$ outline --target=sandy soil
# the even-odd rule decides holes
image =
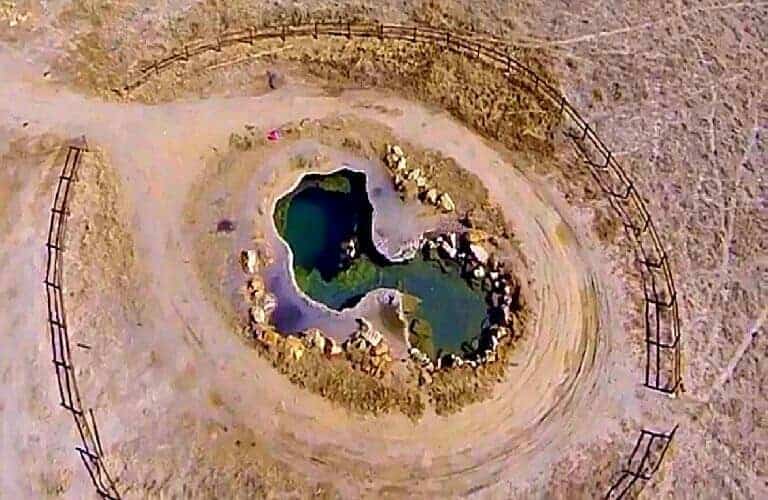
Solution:
[[[672,452],[646,491],[649,497],[766,497],[765,343],[767,221],[764,164],[765,94],[765,3],[654,6],[585,4],[576,11],[559,7],[478,2],[463,8],[469,27],[484,28],[554,53],[569,97],[584,111],[636,179],[666,240],[679,284],[685,339],[685,394],[674,402],[641,388],[637,295],[628,254],[596,237],[595,189],[573,182],[555,166],[519,164],[445,114],[386,94],[350,91],[335,96],[291,83],[269,94],[178,101],[157,106],[106,103],[55,83],[77,80],[70,74],[42,77],[68,32],[40,30],[66,6],[30,7],[35,14],[20,31],[4,27],[1,38],[11,50],[0,52],[1,137],[7,140],[0,173],[3,305],[0,328],[6,341],[0,372],[4,385],[0,413],[0,491],[12,498],[58,496],[85,499],[93,490],[74,450],[75,436],[69,417],[57,407],[41,284],[49,203],[62,156],[57,141],[85,134],[96,152],[88,155],[75,199],[68,264],[74,339],[92,347],[75,352],[81,391],[98,418],[110,467],[127,497],[244,495],[301,497],[334,489],[344,496],[423,496],[472,494],[484,497],[567,496],[568,488],[587,498],[603,493],[640,428],[681,426]],[[305,117],[318,118],[343,112],[386,123],[420,146],[438,150],[481,177],[502,206],[530,261],[537,319],[509,377],[491,401],[444,419],[428,414],[418,425],[396,416],[372,420],[351,415],[292,386],[239,341],[207,296],[189,261],[192,243],[181,228],[187,196],[208,161],[225,148],[229,133],[248,122],[270,127]],[[133,30],[147,20],[116,16]],[[440,20],[440,9],[426,8],[423,15]],[[103,27],[104,34],[119,33],[116,23]],[[167,12],[179,13],[184,5],[166,5]]]

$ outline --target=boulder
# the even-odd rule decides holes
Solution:
[[[441,209],[446,212],[451,212],[455,210],[455,205],[452,199],[448,193],[442,193],[438,199],[438,203]]]
[[[422,369],[419,374],[419,385],[429,385],[433,382],[433,378],[431,374],[426,370]]]
[[[374,346],[373,351],[373,355],[378,357],[383,356],[388,353],[390,351],[389,347],[387,343],[382,341],[378,345]]]
[[[249,274],[253,274],[256,272],[258,264],[257,256],[257,252],[254,250],[243,250],[240,256],[240,260],[243,271]]]
[[[408,180],[415,180],[421,177],[421,172],[420,168],[414,168],[414,169],[407,172],[406,176]]]
[[[446,240],[442,240],[440,246],[440,250],[450,259],[455,259],[457,255],[458,251],[456,247],[451,245],[450,241]]]
[[[302,341],[298,337],[292,336],[288,336],[285,341],[285,346],[289,354],[294,360],[298,361],[303,357],[304,351],[304,345]]]
[[[365,340],[369,344],[374,347],[378,346],[383,339],[383,335],[379,332],[375,330],[370,322],[364,318],[357,318],[358,326],[357,332],[361,338]]]
[[[397,156],[401,157],[404,156],[404,153],[402,149],[399,145],[393,145],[391,148],[392,153]]]
[[[507,336],[511,333],[509,328],[504,326],[497,326],[494,333],[497,339],[502,339]]]
[[[273,311],[277,308],[277,300],[275,296],[270,293],[265,293],[261,299],[261,306],[264,312],[267,316],[271,315]]]
[[[433,205],[437,205],[438,201],[438,191],[434,188],[430,188],[426,193],[425,198],[428,203]]]
[[[482,230],[476,229],[471,229],[464,233],[464,240],[469,244],[475,244],[483,242],[488,239],[488,234]]]
[[[307,330],[306,329],[304,339],[308,346],[308,347],[316,349],[325,353],[327,340],[320,329],[315,328],[311,328]]]
[[[485,269],[481,266],[477,266],[473,271],[473,276],[478,279],[482,279],[485,275]]]
[[[263,280],[257,276],[252,278],[249,282],[248,286],[248,290],[252,293],[254,297],[261,296],[265,290],[265,286]]]
[[[469,247],[471,253],[474,259],[484,265],[488,260],[490,255],[488,251],[482,246],[478,244],[470,244]]]
[[[401,156],[397,158],[395,165],[395,170],[398,172],[406,172],[408,167],[406,158],[402,156]]]
[[[250,308],[249,312],[250,316],[252,322],[258,325],[262,325],[262,324],[266,323],[267,315],[263,309],[255,306]]]
[[[262,342],[267,345],[274,345],[278,344],[281,338],[279,334],[275,331],[271,329],[265,329],[262,333],[259,339]]]
[[[333,338],[329,337],[325,337],[325,345],[324,352],[326,356],[331,357],[336,356],[342,354],[344,350]]]

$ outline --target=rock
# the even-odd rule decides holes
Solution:
[[[484,353],[485,362],[490,363],[496,361],[497,357],[496,352],[491,350],[486,350]]]
[[[469,248],[472,255],[476,260],[482,264],[484,264],[488,261],[489,257],[489,252],[482,246],[478,244],[470,244]]]
[[[309,347],[316,349],[325,353],[327,340],[320,329],[314,328],[310,328],[305,332],[305,336],[304,338]]]
[[[408,180],[414,180],[414,181],[420,177],[421,177],[421,170],[418,168],[414,168],[414,169],[407,172],[406,176]]]
[[[491,349],[495,351],[499,343],[499,341],[498,339],[494,334],[490,335]]]
[[[420,370],[419,377],[419,385],[429,385],[433,382],[433,378],[432,376],[428,371],[424,370]]]
[[[396,165],[398,158],[397,156],[391,153],[388,153],[385,157],[384,161],[387,167],[391,169]]]
[[[499,275],[500,274],[496,271],[490,271],[488,274],[489,278],[494,282],[498,279]]]
[[[289,353],[296,361],[300,360],[303,356],[304,352],[304,345],[301,340],[297,337],[293,336],[288,336],[285,341],[285,346]]]
[[[262,296],[261,302],[261,306],[264,312],[267,316],[271,315],[273,311],[277,308],[277,300],[275,296],[271,293],[267,293]]]
[[[422,176],[418,176],[415,180],[417,188],[421,190],[425,189],[427,186],[427,181],[426,177]]]
[[[392,153],[397,156],[402,157],[404,156],[404,153],[402,149],[399,145],[393,145],[392,148]]]
[[[381,342],[376,346],[374,347],[373,351],[373,355],[378,357],[383,356],[388,353],[389,353],[389,347],[387,343],[385,342]]]
[[[438,193],[436,189],[434,188],[430,188],[426,193],[425,198],[428,203],[433,205],[437,205],[438,201]]]
[[[258,263],[257,258],[257,252],[253,250],[243,250],[241,253],[240,260],[243,271],[249,274],[254,274],[256,271]]]
[[[440,246],[440,248],[445,254],[449,259],[455,259],[458,252],[455,246],[451,246],[450,241],[443,240]]]
[[[262,333],[259,339],[262,342],[267,345],[274,345],[278,344],[281,338],[279,334],[275,331],[271,329],[265,329]]]
[[[395,166],[396,171],[401,173],[406,172],[407,168],[407,161],[405,157],[401,156],[399,157],[398,157],[396,161]]]
[[[252,300],[256,300],[261,298],[265,291],[265,286],[262,279],[259,277],[254,277],[249,281],[248,288],[249,291],[252,295]]]
[[[284,82],[284,78],[283,78],[282,74],[274,70],[267,70],[266,72],[267,82],[270,89],[274,90],[279,88],[283,86]]]
[[[329,337],[325,337],[325,347],[324,352],[326,356],[331,357],[336,356],[344,352],[342,346],[338,345],[335,339]]]
[[[448,193],[443,193],[438,197],[438,202],[441,209],[446,212],[451,212],[455,210],[455,205],[452,199]]]
[[[262,308],[254,306],[250,308],[249,312],[250,316],[252,322],[258,325],[262,325],[262,324],[266,323],[267,316],[265,312]]]
[[[507,336],[511,333],[509,328],[504,326],[497,326],[494,333],[495,333],[495,337],[499,339],[502,339]]]
[[[478,279],[482,279],[485,275],[485,270],[482,266],[478,266],[478,267],[474,269],[473,274],[474,277]]]
[[[367,342],[372,346],[375,347],[379,345],[383,338],[383,335],[379,332],[375,330],[370,322],[364,318],[357,318],[358,326],[357,333]]]
[[[483,242],[488,239],[488,234],[483,231],[476,229],[471,229],[464,233],[464,240],[469,244],[475,244]]]

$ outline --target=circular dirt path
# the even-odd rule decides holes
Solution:
[[[447,116],[413,103],[368,92],[353,92],[330,98],[311,89],[288,86],[275,93],[255,98],[220,98],[155,106],[102,104],[19,79],[1,89],[4,112],[18,113],[13,96],[23,93],[36,98],[25,103],[24,115],[64,135],[86,134],[91,146],[105,150],[121,181],[141,275],[142,318],[115,317],[118,327],[107,348],[75,353],[84,399],[96,408],[106,456],[116,468],[122,485],[145,483],[163,465],[150,459],[160,449],[180,450],[193,444],[180,429],[195,420],[215,422],[225,429],[245,429],[271,450],[271,454],[312,477],[328,479],[346,496],[414,493],[428,497],[494,488],[497,495],[536,482],[539,471],[557,461],[566,446],[618,429],[621,419],[638,411],[632,360],[622,353],[623,331],[615,316],[625,292],[611,276],[610,267],[578,234],[591,234],[581,214],[573,213],[544,180],[522,174],[483,141]],[[428,414],[417,425],[398,415],[370,419],[348,414],[318,397],[296,388],[243,345],[207,300],[189,261],[194,235],[184,234],[181,222],[189,190],[216,148],[225,149],[229,133],[248,123],[267,128],[303,118],[321,118],[345,112],[384,123],[417,146],[440,151],[480,177],[503,208],[529,262],[532,290],[536,298],[535,323],[515,358],[509,378],[497,387],[495,398],[447,418]],[[73,331],[86,322],[86,318],[73,318]],[[211,436],[199,436],[201,444]]]

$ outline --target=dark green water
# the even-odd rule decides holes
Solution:
[[[378,288],[394,288],[418,298],[420,302],[414,313],[417,318],[426,322],[429,327],[422,323],[421,328],[425,333],[416,344],[429,354],[434,355],[439,351],[461,353],[461,344],[479,334],[487,311],[482,292],[471,288],[451,263],[431,261],[418,257],[403,263],[391,263],[376,250],[371,237],[372,208],[366,191],[364,174],[346,170],[324,176],[316,175],[306,176],[295,190],[278,201],[275,212],[275,219],[278,230],[292,250],[294,257],[294,270],[299,286],[311,298],[337,310],[353,306],[367,293]],[[358,254],[351,262],[345,261],[340,251],[342,241],[356,237]]]

